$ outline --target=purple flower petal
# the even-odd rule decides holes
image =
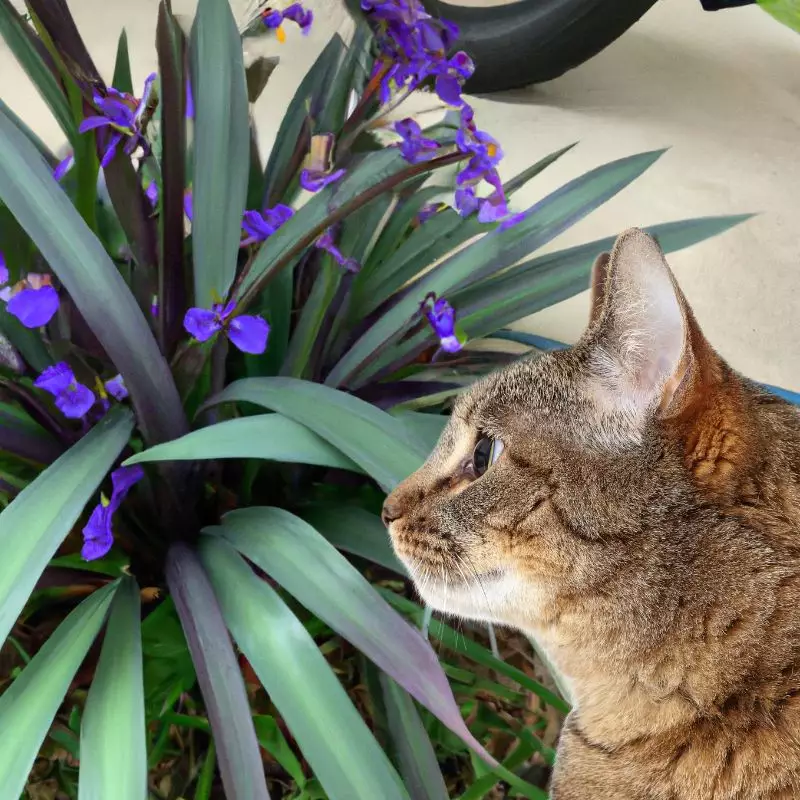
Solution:
[[[153,71],[145,80],[143,91],[141,98],[134,113],[134,120],[138,123],[148,104],[152,91],[153,84],[157,77],[157,74]]]
[[[430,293],[426,297],[421,306],[421,310],[434,330],[440,341],[440,346],[444,351],[452,353],[460,350],[462,346],[455,333],[455,311],[449,302],[444,298],[436,298],[436,294]]]
[[[34,382],[34,386],[50,393],[55,396],[63,392],[74,382],[75,378],[73,371],[66,362],[60,362],[45,369]]]
[[[222,324],[214,311],[195,307],[188,310],[185,315],[183,324],[185,329],[192,337],[201,342],[207,341],[222,328]]]
[[[269,10],[261,14],[262,23],[268,28],[273,29],[277,28],[281,25],[283,18],[279,10]]]
[[[501,221],[498,229],[503,230],[510,228],[514,226],[520,222],[525,218],[525,212],[520,212],[516,214],[512,214]]]
[[[275,228],[267,223],[259,211],[253,210],[244,211],[242,226],[248,237],[243,243],[251,243],[265,240],[275,232]]]
[[[508,216],[509,212],[505,199],[502,195],[496,193],[486,199],[481,201],[478,216],[480,222],[493,222]]]
[[[22,324],[29,328],[36,328],[47,324],[55,314],[59,305],[58,294],[52,286],[46,285],[37,288],[26,288],[11,297],[7,305],[7,311],[19,319]]]
[[[193,219],[193,195],[191,189],[186,189],[184,193],[184,198],[183,203],[184,213],[191,222]]]
[[[91,116],[84,119],[79,125],[79,133],[84,133],[90,130],[102,127],[109,126],[113,124],[111,120],[104,116]]]
[[[151,301],[150,312],[152,317],[157,318],[159,313],[159,300],[157,295],[153,295]]]
[[[117,146],[122,139],[122,134],[118,133],[114,133],[110,138],[108,145],[106,147],[100,163],[100,168],[106,168],[116,155]]]
[[[455,77],[451,75],[439,75],[435,82],[435,89],[437,94],[441,100],[449,105],[456,106],[460,106],[463,102],[461,95],[462,88],[459,80]]]
[[[440,346],[443,351],[450,353],[454,353],[460,351],[462,348],[462,344],[455,335],[447,336],[440,339]]]
[[[109,511],[109,515],[113,515],[120,506],[130,490],[136,483],[144,477],[144,470],[142,466],[137,464],[132,466],[123,467],[119,467],[111,473],[112,485],[112,495],[108,507]]]
[[[158,185],[156,181],[152,181],[145,190],[145,194],[148,200],[154,208],[157,206],[159,198],[159,192]]]
[[[67,157],[60,161],[53,171],[53,176],[55,180],[60,182],[66,174],[74,165],[74,154],[70,153]]]
[[[89,411],[95,403],[96,399],[94,393],[87,387],[79,383],[73,383],[62,392],[56,396],[55,405],[67,418],[76,419],[84,417]]]
[[[296,23],[300,28],[303,34],[307,34],[313,21],[313,15],[312,11],[304,9],[300,3],[294,3],[283,10],[282,15],[283,19],[288,19]]]
[[[127,398],[129,393],[124,383],[123,377],[119,374],[105,382],[106,391],[116,399],[121,401]]]
[[[9,279],[9,273],[5,257],[2,251],[0,251],[0,285],[3,285],[7,283]]]
[[[83,531],[84,542],[81,552],[82,556],[87,562],[101,558],[107,554],[113,545],[113,536],[110,515],[107,507],[100,503],[94,509]]]
[[[264,319],[258,316],[244,315],[232,320],[227,331],[229,339],[240,351],[256,355],[264,352],[266,348],[270,326]]]
[[[302,188],[311,192],[316,192],[328,185],[340,179],[345,173],[345,169],[340,169],[328,174],[305,169],[300,174],[299,182]]]
[[[194,103],[191,83],[187,78],[186,83],[185,110],[185,115],[187,119],[193,119],[195,115]]]
[[[282,225],[293,216],[294,212],[290,207],[284,204],[277,204],[274,208],[265,210],[263,216],[267,223],[277,230]]]
[[[479,201],[476,196],[474,188],[470,187],[458,188],[455,193],[455,202],[456,208],[460,215],[465,217],[469,216],[477,210],[479,206]]]

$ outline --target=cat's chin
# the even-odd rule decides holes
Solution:
[[[516,593],[516,580],[510,573],[497,569],[474,576],[456,576],[447,580],[415,577],[415,585],[420,595],[429,607],[441,613],[487,622],[502,623],[507,617],[507,611]]]

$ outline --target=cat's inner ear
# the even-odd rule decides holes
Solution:
[[[610,258],[610,254],[604,252],[597,257],[592,268],[590,282],[590,311],[589,324],[590,326],[599,319],[605,297],[606,283]]]
[[[642,230],[632,229],[618,238],[605,268],[597,267],[606,295],[597,313],[599,318],[594,338],[596,371],[608,388],[624,396],[616,398],[626,405],[649,406],[657,399],[663,409],[679,385],[686,369],[683,356],[687,345],[687,307],[657,242]]]

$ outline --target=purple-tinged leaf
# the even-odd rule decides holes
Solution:
[[[393,678],[488,763],[494,765],[494,760],[468,730],[435,653],[426,639],[389,606],[355,568],[322,536],[306,522],[283,509],[273,508],[246,508],[224,515],[222,525],[203,531],[222,536],[251,561],[266,572],[308,609],[360,650]]]
[[[126,382],[141,428],[148,443],[153,444],[170,439],[185,432],[188,427],[173,378],[145,319],[118,270],[106,253],[103,246],[85,224],[67,196],[52,177],[50,169],[33,146],[5,115],[0,112],[0,196],[42,253]]]
[[[161,252],[158,295],[159,301],[158,329],[162,351],[171,355],[182,335],[182,315],[188,303],[184,269],[184,211],[186,107],[189,83],[183,71],[186,44],[184,35],[166,3],[162,0],[159,5],[156,39],[160,77],[162,159]]]
[[[63,447],[43,429],[31,422],[27,422],[16,415],[0,409],[0,450],[18,457],[30,460],[44,465],[48,465],[57,459],[63,452]]]
[[[200,545],[200,555],[209,575],[225,619],[239,647],[247,658],[294,737],[330,800],[410,800],[389,760],[379,746],[309,633],[270,585],[255,574],[246,562],[230,545],[218,537],[203,536]]]
[[[195,551],[185,544],[179,542],[172,545],[167,555],[166,578],[190,651],[214,736],[219,766],[226,795],[231,800],[270,800],[244,682],[218,602],[206,572]]]
[[[434,749],[412,699],[397,683],[383,671],[379,678],[392,748],[400,773],[413,800],[448,800],[449,794],[440,769]]]

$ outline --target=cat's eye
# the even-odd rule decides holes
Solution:
[[[476,476],[479,477],[485,473],[487,469],[497,461],[503,451],[504,447],[502,440],[486,436],[482,436],[474,448],[472,460],[472,468]]]

